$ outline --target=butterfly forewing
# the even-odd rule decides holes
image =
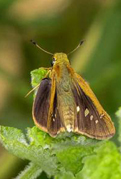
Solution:
[[[101,106],[93,93],[90,88],[88,84],[78,75],[76,75],[76,77],[74,79],[74,84],[73,89],[72,89],[76,104],[77,108],[77,117],[75,121],[75,132],[87,135],[88,136],[93,138],[102,139],[109,138],[113,136],[115,132],[115,129],[111,120],[107,113],[104,110]],[[87,95],[87,90],[89,95],[91,96]]]

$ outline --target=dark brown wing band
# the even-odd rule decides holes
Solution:
[[[73,94],[76,102],[77,108],[77,118],[75,122],[75,129],[77,133],[85,134],[86,135],[93,138],[102,139],[109,138],[113,136],[114,134],[110,129],[111,124],[113,128],[115,128],[114,127],[109,117],[109,121],[110,125],[109,127],[107,122],[106,124],[105,116],[106,118],[105,114],[102,118],[100,115],[94,104],[89,96],[87,96],[81,88],[79,84],[77,83],[75,83],[75,85],[73,89]]]
[[[46,132],[47,130],[47,123],[48,115],[50,104],[50,97],[51,93],[50,95],[51,89],[51,79],[49,78],[44,78],[41,82],[38,90],[35,99],[33,106],[33,116],[34,120],[38,127],[42,128],[43,130],[44,128]]]

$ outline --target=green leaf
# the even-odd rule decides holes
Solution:
[[[48,71],[43,68],[38,68],[40,69],[36,69],[32,71],[31,72],[31,81],[32,87],[34,87],[38,85],[42,79],[43,78],[44,78],[47,73],[47,72]]]
[[[70,179],[79,178],[85,179],[86,178],[93,179],[97,178],[100,179],[104,174],[105,178],[111,178],[111,172],[114,171],[113,177],[117,177],[116,179],[121,177],[120,164],[121,156],[115,144],[109,141],[100,141],[86,137],[81,135],[77,135],[72,133],[62,133],[55,138],[50,137],[48,134],[40,130],[36,127],[30,128],[27,129],[27,134],[25,135],[19,130],[11,127],[7,127],[1,126],[0,129],[0,140],[5,148],[12,153],[17,156],[23,159],[27,159],[32,162],[32,165],[36,167],[32,170],[34,171],[32,175],[35,176],[38,171],[44,171],[50,176],[55,176],[56,179],[65,179],[69,177]],[[29,169],[22,172],[21,176],[28,175],[26,172],[30,170]],[[95,171],[95,166],[97,168]]]
[[[58,160],[62,165],[65,169],[66,171],[70,171],[74,174],[78,173],[82,168],[83,166],[82,159],[86,156],[93,154],[93,147],[82,146],[72,147],[70,145],[70,147],[64,150],[57,152],[56,157],[57,155]]]
[[[67,178],[71,179],[75,179],[75,178],[72,172],[68,172],[63,169],[62,169],[60,173],[55,176],[54,179],[69,179]]]
[[[91,153],[92,152],[92,148],[98,141],[86,138],[87,137],[81,136],[80,136],[68,133],[60,134],[57,138],[53,138],[48,135],[48,134],[44,132],[39,130],[37,127],[33,127],[31,130],[30,127],[27,131],[27,136],[24,136],[24,135],[20,130],[9,127],[3,127],[3,125],[0,129],[0,138],[2,143],[6,149],[15,155],[23,159],[27,159],[31,161],[37,165],[49,175],[53,175],[57,172],[60,167],[60,165],[65,167],[69,171],[76,172],[81,168],[81,159],[86,155]],[[75,159],[74,155],[79,156],[80,155],[79,160]],[[76,162],[80,163],[76,167]],[[66,160],[69,156],[70,160]],[[70,153],[71,151],[70,156],[69,155],[69,151]],[[64,156],[63,154],[65,154],[65,158]],[[72,166],[75,165],[75,167]],[[83,154],[81,153],[84,152]],[[71,158],[72,155],[72,160]]]
[[[86,157],[83,161],[84,166],[82,170],[77,174],[76,178],[78,179],[82,178],[83,179],[88,179],[86,178],[93,179],[113,179],[117,179],[121,178],[121,167],[120,169],[121,156],[116,146],[113,142],[105,142],[107,143],[103,143],[103,145],[100,145],[94,149],[94,154],[91,156]]]
[[[0,126],[0,140],[4,147],[9,151],[17,156],[21,158],[24,158],[24,155],[23,154],[27,152],[26,149],[27,151],[27,147],[28,145],[26,141],[25,137],[21,131],[12,127],[11,128],[9,127]]]
[[[25,137],[20,130],[10,127],[6,127],[2,126],[1,128],[0,126],[0,140],[5,148],[10,152],[15,155],[23,159],[27,159],[31,161],[37,165],[44,171],[49,175],[54,175],[55,171],[57,167],[57,160],[55,156],[51,155],[51,153],[47,150],[41,147],[41,143],[38,145],[36,145],[32,140],[31,142],[31,138],[28,138],[28,144],[26,139],[25,141]]]

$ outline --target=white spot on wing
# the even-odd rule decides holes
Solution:
[[[96,120],[95,122],[97,125],[98,121],[98,120]]]
[[[77,112],[81,111],[80,110],[80,107],[78,105],[77,107]]]
[[[93,120],[93,115],[91,115],[90,118],[90,120]]]
[[[55,118],[53,118],[53,122],[55,122]]]
[[[66,127],[66,128],[68,132],[72,132],[73,130],[71,125],[69,123]]]
[[[89,111],[86,107],[84,114],[85,112],[85,118],[89,113]]]

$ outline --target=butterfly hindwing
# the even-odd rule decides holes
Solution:
[[[47,132],[47,123],[48,115],[50,104],[50,99],[51,93],[50,95],[51,89],[51,79],[49,78],[44,78],[41,82],[37,92],[33,106],[33,115],[34,121],[38,127],[42,128],[43,130]]]
[[[53,109],[51,115],[50,113],[49,122],[50,120],[48,127],[49,134],[52,136],[56,136],[60,131],[62,128],[62,122],[60,121],[62,121],[60,117],[58,108],[57,103],[57,91],[55,91],[54,99],[53,104]]]
[[[115,129],[111,120],[107,113],[104,110],[99,103],[89,86],[80,76],[76,74],[76,78],[75,76],[74,81],[73,93],[75,100],[77,108],[77,117],[75,121],[75,132],[87,135],[88,136],[93,138],[102,139],[109,138],[113,136],[115,132]]]
[[[37,92],[33,106],[33,118],[35,123],[38,127],[46,132],[47,132],[52,136],[56,136],[59,132],[61,128],[62,125],[61,124],[60,116],[57,107],[57,96],[55,84],[55,81],[49,78],[44,78],[41,82],[39,88]]]

